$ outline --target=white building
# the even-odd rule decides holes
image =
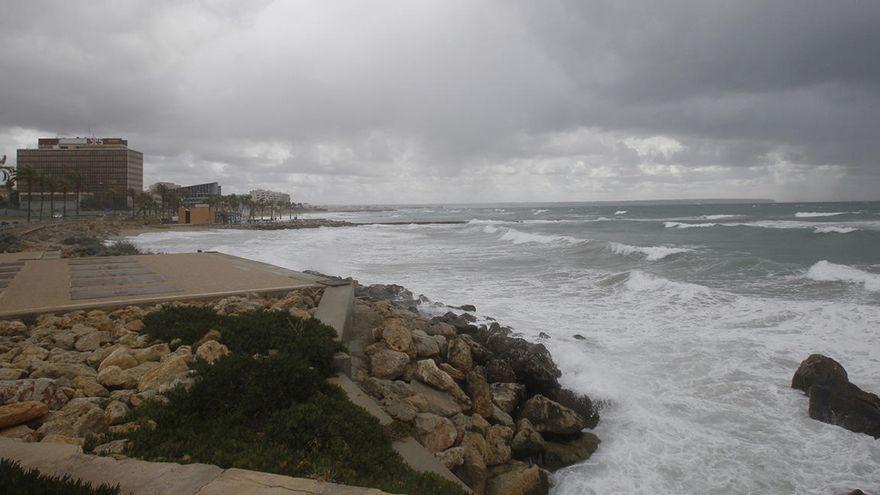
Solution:
[[[258,203],[269,204],[283,204],[285,205],[290,203],[290,195],[287,193],[280,192],[261,189],[250,190],[250,196],[252,200]]]

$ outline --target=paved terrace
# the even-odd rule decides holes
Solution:
[[[348,345],[357,347],[358,334],[365,330],[353,322],[354,285],[347,280],[327,279],[263,263],[214,252],[61,259],[58,252],[0,253],[0,318],[20,317],[25,315],[154,303],[173,300],[210,299],[238,294],[282,292],[302,287],[322,285],[325,289],[315,317],[335,329],[339,338]],[[378,495],[384,492],[238,469],[225,469],[202,464],[153,463],[134,459],[119,460],[83,454],[79,447],[41,443],[31,444],[0,438],[0,456],[21,461],[22,465],[51,474],[66,474],[94,483],[122,484],[123,492],[135,494],[178,493],[185,495],[234,494],[287,494],[302,495],[323,494]],[[428,471],[458,483],[468,494],[471,490],[411,436],[392,443],[393,447],[411,467],[419,471]],[[345,355],[336,365],[343,372],[329,380],[345,392],[350,401],[363,408],[386,427],[394,421],[374,399],[363,392],[349,377],[351,363]]]
[[[18,317],[31,314],[70,311],[81,309],[108,308],[133,304],[150,304],[164,301],[222,297],[234,294],[280,292],[317,284],[322,278],[263,263],[214,252],[61,259],[56,252],[0,253],[0,318]]]

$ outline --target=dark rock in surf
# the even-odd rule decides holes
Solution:
[[[543,332],[539,332],[539,338],[544,339],[550,339],[551,337],[547,333]]]
[[[542,393],[560,388],[558,379],[562,374],[552,359],[548,350],[541,344],[534,344],[523,339],[510,337],[501,330],[494,330],[490,328],[476,336],[478,340],[499,359],[503,359],[507,361],[520,382],[525,384],[531,394]]]
[[[812,418],[830,424],[840,426],[854,432],[867,434],[875,438],[880,438],[880,396],[862,390],[857,386],[849,382],[846,371],[838,362],[825,356],[814,354],[803,361],[793,377],[792,387],[806,392],[809,397],[808,415]]]
[[[431,320],[433,324],[441,322],[449,324],[456,328],[458,333],[473,334],[477,332],[478,328],[465,318],[452,312],[448,312],[442,316],[435,317]]]
[[[473,305],[467,304],[466,305],[462,305],[457,308],[461,310],[468,312],[475,312],[477,308]]]
[[[579,334],[574,334],[573,337],[574,339],[579,340],[586,340],[586,339],[583,335]]]
[[[357,285],[356,290],[356,296],[380,300],[389,300],[396,305],[402,308],[406,308],[418,305],[411,291],[402,286],[394,284],[375,284],[368,286]]]

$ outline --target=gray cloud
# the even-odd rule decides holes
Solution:
[[[230,192],[262,186],[289,190],[297,198],[315,202],[406,202],[628,199],[721,196],[768,196],[784,199],[876,199],[880,184],[880,59],[875,52],[880,43],[880,3],[856,0],[826,1],[516,2],[170,2],[0,2],[0,153],[14,155],[15,147],[33,145],[38,135],[121,135],[145,153],[147,181],[170,180],[187,183],[219,179]]]

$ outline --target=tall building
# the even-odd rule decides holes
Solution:
[[[36,181],[29,186],[22,176],[22,169],[28,168],[40,175],[55,179],[65,179],[73,172],[81,176],[80,191],[86,195],[111,192],[124,194],[133,189],[140,192],[143,188],[143,153],[129,148],[127,140],[119,138],[76,138],[39,138],[37,149],[17,149],[17,166],[19,178],[18,189],[21,194],[26,197],[30,188],[35,195],[43,195],[51,190]],[[56,189],[56,194],[61,192]]]
[[[250,196],[252,200],[258,203],[271,204],[283,204],[285,205],[290,203],[290,195],[287,193],[280,192],[261,189],[258,189],[250,191]]]

